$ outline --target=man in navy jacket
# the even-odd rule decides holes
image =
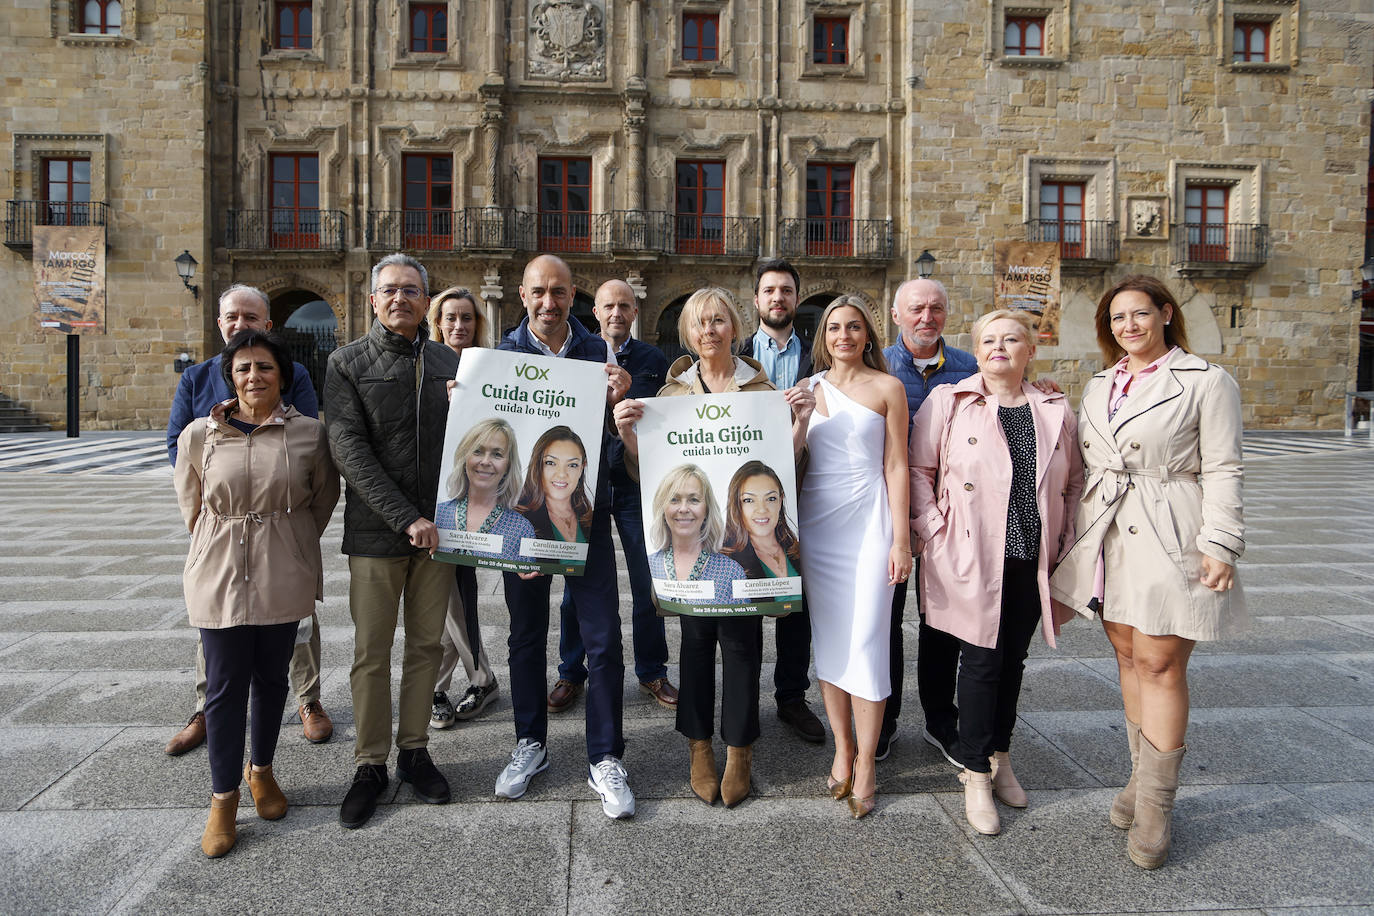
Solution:
[[[623,764],[623,661],[614,552],[611,536],[607,436],[603,437],[584,575],[566,578],[587,658],[586,746],[589,765],[589,785],[601,796],[604,814],[612,818],[632,817],[636,806]],[[549,619],[550,578],[545,575],[504,573],[505,598],[510,615],[509,658],[511,692],[517,743],[495,785],[495,795],[514,799],[524,794],[533,776],[547,768],[547,642]],[[539,255],[526,266],[519,292],[528,316],[499,344],[499,349],[549,357],[579,359],[605,365],[608,408],[624,397],[631,377],[615,363],[615,355],[604,340],[569,318],[575,293],[569,265],[553,255]]]
[[[170,412],[166,439],[170,463],[175,467],[179,434],[195,419],[208,416],[212,407],[234,395],[222,376],[219,353],[211,358],[186,369],[181,376]],[[299,702],[304,734],[313,744],[326,741],[332,736],[333,724],[320,702],[320,641],[317,617],[311,615],[309,641],[296,645],[289,671]],[[255,287],[234,283],[219,296],[217,324],[225,342],[240,331],[250,329],[268,331],[273,326],[269,316],[270,303],[265,293]],[[197,638],[196,708],[188,723],[163,748],[168,755],[177,756],[199,746],[205,739],[204,714],[206,678],[203,650]],[[292,389],[283,400],[305,415],[318,419],[318,401],[306,367],[294,362]]]

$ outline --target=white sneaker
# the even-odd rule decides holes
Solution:
[[[627,781],[627,773],[621,761],[617,758],[609,756],[599,762],[590,766],[588,785],[600,795],[606,816],[613,819],[628,818],[635,814],[635,799]]]
[[[497,778],[494,791],[497,796],[515,800],[525,793],[533,776],[548,768],[548,758],[546,750],[542,743],[528,739],[520,739],[510,756],[510,762]]]

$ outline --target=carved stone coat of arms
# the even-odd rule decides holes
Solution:
[[[527,75],[537,78],[568,80],[599,80],[604,78],[606,69],[605,13],[603,4],[592,0],[531,0],[529,11],[530,34],[527,46]]]

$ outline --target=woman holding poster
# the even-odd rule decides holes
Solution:
[[[718,797],[731,808],[749,796],[752,766],[752,745],[759,735],[759,680],[762,662],[762,618],[757,615],[727,616],[685,616],[681,616],[680,685],[676,727],[690,741],[690,782],[693,792],[709,805]],[[743,323],[728,291],[708,287],[694,292],[684,305],[678,321],[679,338],[697,358],[683,356],[670,365],[667,384],[658,392],[660,397],[730,392],[775,390],[758,362],[734,354],[743,332]],[[643,417],[643,401],[624,400],[615,407],[615,422],[625,445],[627,470],[638,477],[638,441],[634,425]],[[721,734],[727,746],[726,770],[719,782],[712,743],[715,713],[715,662],[718,645],[722,659]],[[787,393],[793,409],[793,445],[798,449],[804,437],[805,422],[815,401],[808,391],[796,387]]]
[[[827,784],[833,798],[846,800],[854,819],[872,812],[876,795],[876,753],[886,699],[890,695],[889,644],[891,604],[895,584],[908,578],[912,565],[908,525],[907,406],[903,385],[888,373],[867,308],[857,297],[841,296],[830,303],[822,317],[813,350],[813,364],[822,371],[811,379],[817,403],[806,436],[811,456],[799,496],[801,539],[818,680],[836,746]]]
[[[559,425],[548,430],[536,441],[516,508],[529,522],[537,539],[573,543],[587,543],[586,532],[591,523],[593,505],[587,493],[584,473],[587,461],[586,451],[581,438],[566,425]]]
[[[785,505],[783,485],[777,473],[762,461],[750,460],[740,467],[732,477],[728,490],[727,515],[723,552],[738,562],[749,579],[795,578],[801,563],[799,543],[788,522]]]
[[[500,539],[498,549],[490,551],[470,549],[463,551],[474,556],[515,560],[519,557],[521,539],[536,537],[532,524],[511,506],[516,500],[520,461],[515,434],[509,423],[499,418],[490,418],[474,424],[460,442],[454,454],[453,469],[445,483],[449,498],[437,503],[435,524],[438,528],[494,536]]]

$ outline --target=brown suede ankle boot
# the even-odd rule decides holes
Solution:
[[[223,856],[232,849],[236,841],[236,816],[241,794],[237,789],[228,798],[212,797],[210,813],[202,838],[202,849],[205,855],[212,858]]]
[[[250,762],[245,768],[244,778],[249,787],[258,815],[266,820],[274,820],[282,818],[287,812],[288,804],[275,779],[270,765],[259,771],[254,771]]]
[[[1171,844],[1171,822],[1176,793],[1179,783],[1179,773],[1186,746],[1167,752],[1160,752],[1142,734],[1134,818],[1128,836],[1128,854],[1133,862],[1144,869],[1154,869],[1163,865],[1168,857]]]
[[[719,782],[711,739],[690,739],[690,784],[693,792],[706,804],[713,805],[719,794]]]
[[[749,794],[751,782],[752,746],[741,747],[727,746],[727,760],[725,772],[721,784],[721,798],[726,807],[731,808],[743,801]]]
[[[1126,718],[1127,733],[1132,767],[1130,776],[1124,788],[1114,797],[1109,816],[1110,823],[1121,829],[1128,829],[1133,822],[1136,802],[1137,773],[1140,748],[1140,726]]]

